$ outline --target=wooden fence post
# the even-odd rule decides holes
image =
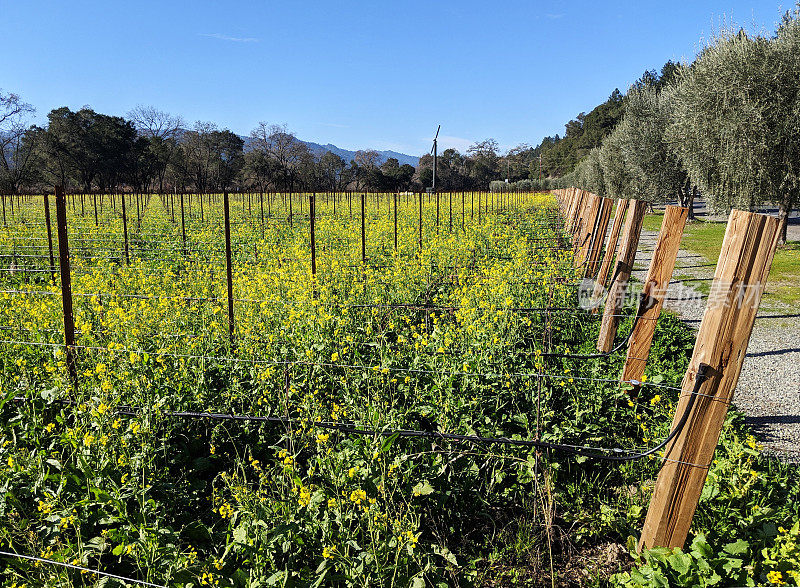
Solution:
[[[234,306],[233,295],[232,272],[232,251],[230,235],[230,223],[229,196],[227,190],[223,194],[224,222],[224,230],[226,253],[226,268],[227,288],[228,310],[229,337],[232,348],[234,345]]]
[[[616,252],[619,236],[626,210],[630,201],[621,198],[617,200],[617,206],[615,215],[604,256],[595,284],[592,299],[593,303],[600,299],[602,295],[613,258]],[[593,304],[592,313],[597,313],[597,307]]]
[[[622,241],[615,268],[614,277],[611,284],[606,302],[597,344],[598,351],[607,352],[611,350],[616,336],[620,313],[624,305],[628,284],[636,254],[642,225],[647,203],[639,200],[633,200],[630,205],[623,231]]]
[[[74,390],[77,394],[78,384],[78,379],[75,361],[75,332],[73,314],[73,303],[71,287],[71,274],[69,252],[66,210],[67,204],[62,186],[55,186],[56,202],[56,219],[58,239],[62,299],[63,319],[65,343],[66,363]]]
[[[629,339],[627,355],[622,374],[622,381],[641,381],[650,349],[657,322],[673,272],[688,213],[688,208],[667,205],[657,242],[655,247],[637,311],[635,326]]]
[[[586,208],[580,219],[580,226],[575,238],[576,255],[574,261],[576,267],[579,267],[587,263],[601,211],[602,198],[594,194],[590,194],[587,200]]]
[[[691,410],[683,428],[665,448],[665,459],[657,479],[641,537],[640,547],[683,547],[719,439],[719,435],[739,376],[756,315],[779,237],[779,220],[774,217],[734,210],[730,215],[706,308],[699,330],[693,355],[684,379],[673,422],[674,429],[691,401]],[[708,365],[708,378],[694,395],[694,388],[700,364]]]
[[[593,278],[596,274],[598,270],[598,265],[606,234],[613,204],[613,199],[609,198],[601,198],[600,209],[597,216],[597,221],[593,231],[586,260],[586,268],[584,273],[584,277]]]

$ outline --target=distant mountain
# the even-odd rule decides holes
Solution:
[[[318,157],[329,151],[341,157],[348,165],[355,157],[356,151],[347,150],[331,144],[322,145],[314,142],[304,141],[299,139],[302,143],[306,144],[311,152]],[[397,158],[399,165],[408,164],[416,168],[419,163],[419,157],[409,155],[389,150],[384,151],[377,151],[380,155],[379,165],[383,163],[390,158]],[[249,136],[238,135],[244,142],[245,151],[249,148],[251,140]]]
[[[332,144],[321,145],[313,142],[303,141],[313,153],[318,156],[323,154],[328,151],[340,156],[348,163],[354,159],[356,152],[340,148]],[[419,157],[409,155],[389,150],[377,152],[381,155],[380,164],[391,158],[396,158],[400,165],[408,164],[416,168],[419,163]]]

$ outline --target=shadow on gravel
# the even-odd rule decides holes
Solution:
[[[745,420],[748,424],[753,425],[755,429],[773,424],[800,424],[800,415],[772,415],[770,416],[746,416]]]
[[[762,357],[769,356],[780,355],[788,353],[800,352],[800,348],[787,348],[783,349],[780,349],[761,352],[749,353],[746,354],[746,357]]]
[[[796,313],[794,314],[765,314],[757,316],[755,320],[763,319],[786,318],[796,318],[800,317],[800,313]]]

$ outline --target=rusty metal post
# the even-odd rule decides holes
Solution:
[[[126,265],[130,265],[129,252],[128,233],[127,226],[126,205],[125,198],[125,194],[123,193],[121,194],[122,208],[123,230],[124,236],[124,247],[125,253]]]
[[[49,251],[49,257],[51,276],[54,284],[55,284],[56,278],[54,255],[53,241],[51,223],[49,201],[49,195],[45,191],[44,198],[44,208]]]
[[[233,294],[232,271],[232,252],[230,234],[230,223],[229,196],[226,190],[223,195],[224,221],[224,230],[226,253],[226,268],[227,288],[228,310],[229,335],[231,347],[235,345],[234,332],[234,307]]]
[[[71,276],[68,239],[66,211],[67,204],[62,186],[55,186],[56,202],[56,222],[57,226],[61,283],[64,333],[65,342],[66,364],[73,386],[73,390],[77,393],[78,383],[77,370],[75,362],[75,333],[73,313],[73,303],[71,287]]]

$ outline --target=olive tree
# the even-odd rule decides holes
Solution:
[[[600,161],[600,148],[594,147],[578,164],[575,169],[575,175],[577,183],[583,188],[601,196],[606,194],[606,187],[604,181],[603,167]]]
[[[787,219],[798,193],[798,165],[800,161],[800,125],[798,121],[798,96],[800,88],[800,36],[797,11],[786,14],[775,38],[752,37],[743,32],[722,34],[704,49],[693,64],[678,74],[678,83],[673,94],[674,115],[666,133],[692,179],[702,190],[710,205],[717,210],[727,210],[733,207],[753,208],[767,201],[777,202],[783,226],[782,237],[785,241]]]
[[[603,171],[603,177],[606,194],[611,197],[622,198],[630,198],[633,194],[633,179],[630,167],[626,159],[624,149],[624,135],[626,131],[623,120],[603,141],[598,154],[598,159]]]
[[[669,142],[666,133],[672,119],[672,89],[668,87],[660,91],[653,83],[631,88],[626,97],[627,103],[624,118],[620,128],[620,145],[628,171],[639,188],[648,200],[665,201],[676,197],[681,204],[688,204],[688,195],[690,187],[687,183],[688,174],[676,151]]]

